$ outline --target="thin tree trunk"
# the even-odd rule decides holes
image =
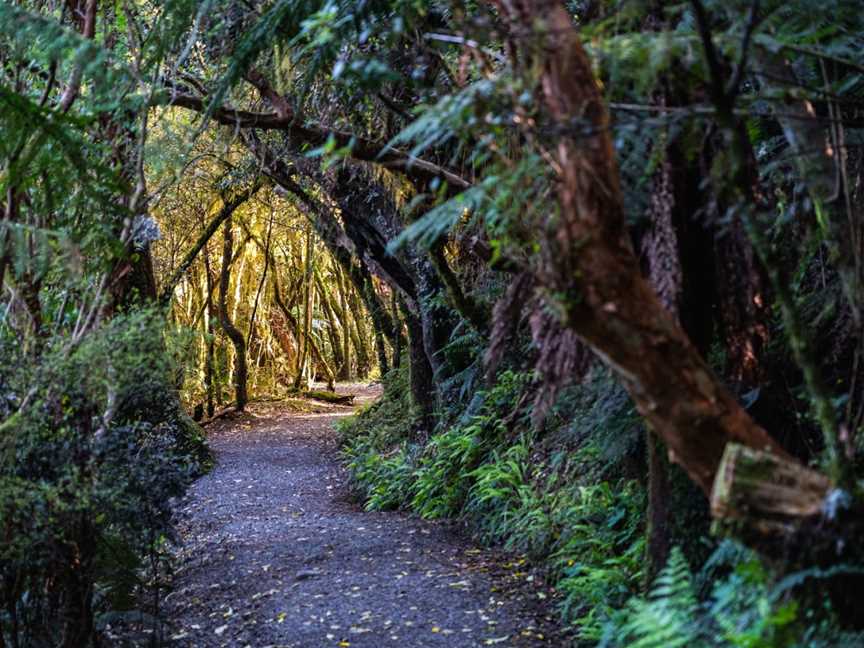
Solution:
[[[265,263],[257,289],[253,305],[253,309],[250,318],[247,337],[247,348],[251,348],[251,345],[254,332],[254,327],[255,319],[258,308],[261,292],[265,282],[269,268],[270,262],[270,250],[271,236],[273,221],[273,213],[271,212],[264,247],[264,251]]]
[[[309,211],[309,218],[316,232],[359,293],[376,326],[391,342],[397,329],[383,305],[372,287],[370,273],[363,254],[356,250],[351,252],[342,240],[347,237],[345,231],[329,208],[323,205],[303,189],[293,178],[292,172],[282,160],[274,159],[253,137],[249,137],[246,144],[265,166],[265,171],[280,187],[296,196]],[[374,261],[389,272],[387,282],[392,289],[407,291],[412,300],[416,297],[411,278],[391,257],[384,248],[379,246],[376,250],[378,254]],[[357,265],[353,260],[356,256],[360,260]]]
[[[159,297],[159,301],[165,306],[170,301],[177,285],[194,261],[197,256],[204,248],[221,225],[247,200],[257,191],[260,185],[256,183],[252,187],[223,202],[223,206],[213,219],[207,225],[204,231],[185,255],[175,270],[166,282]]]
[[[381,376],[386,375],[389,371],[388,359],[385,340],[384,336],[378,328],[376,327],[374,332],[376,351],[378,357],[379,371]]]
[[[389,370],[386,343],[386,339],[395,340],[399,333],[396,329],[395,320],[389,316],[385,303],[377,293],[373,277],[364,264],[361,264],[359,273],[362,277],[362,288],[361,297],[372,320],[375,338],[376,351],[381,375],[385,375]]]
[[[220,277],[219,308],[220,324],[231,341],[235,351],[235,368],[233,374],[236,404],[238,410],[243,411],[248,401],[247,386],[248,370],[247,365],[245,339],[241,331],[235,327],[229,316],[227,302],[227,295],[230,283],[230,261],[232,257],[233,237],[231,216],[225,220],[223,230],[224,240],[222,266]]]
[[[351,363],[351,332],[350,315],[347,303],[345,281],[343,273],[339,271],[338,276],[340,312],[343,329],[343,352],[344,360],[343,369],[340,375],[340,380],[345,381],[351,381],[353,377]]]
[[[290,305],[287,306],[281,295],[276,272],[274,271],[273,275],[274,287],[274,301],[288,323],[294,332],[295,338],[299,340],[301,333],[301,325],[290,311]],[[330,390],[334,392],[336,378],[333,370],[327,362],[325,356],[314,338],[315,337],[309,337],[309,349],[315,362],[321,367]]]
[[[316,271],[316,284],[320,297],[321,306],[328,324],[328,335],[333,355],[334,363],[337,373],[341,373],[344,360],[341,337],[338,330],[337,322],[334,310],[331,304],[332,300],[319,274]]]
[[[206,288],[206,316],[204,320],[204,326],[206,347],[205,358],[205,372],[204,381],[206,396],[206,412],[209,419],[215,414],[214,397],[214,355],[215,337],[212,325],[214,315],[212,277],[208,247],[205,243],[203,256],[204,261]]]
[[[359,379],[366,379],[371,368],[371,362],[368,343],[365,333],[363,323],[363,314],[356,291],[350,289],[347,295],[348,299],[348,303],[351,310],[354,327],[352,331],[352,340],[355,346],[357,361],[357,375]]]
[[[307,389],[309,385],[308,374],[308,366],[309,348],[311,340],[312,306],[313,287],[312,282],[312,241],[311,226],[307,224],[306,231],[304,264],[303,311],[302,326],[299,332],[300,337],[298,341],[300,346],[299,353],[298,371],[294,383],[295,389]]]
[[[392,320],[394,323],[395,333],[394,338],[392,363],[393,369],[397,369],[401,367],[402,344],[403,340],[402,331],[402,324],[399,314],[398,299],[396,291],[392,291]]]

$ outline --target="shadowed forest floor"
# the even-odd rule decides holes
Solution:
[[[298,404],[270,403],[253,405],[248,413],[214,422],[207,433],[218,459],[215,469],[195,484],[178,512],[181,540],[174,591],[166,602],[174,646],[358,647],[561,646],[550,604],[553,596],[518,558],[480,550],[459,534],[452,524],[430,522],[402,514],[364,512],[347,491],[347,476],[339,463],[334,423],[354,409],[305,401]],[[344,384],[338,391],[358,394],[357,405],[368,403],[379,394],[376,388]]]

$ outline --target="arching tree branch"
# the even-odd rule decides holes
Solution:
[[[159,297],[159,303],[165,307],[170,303],[175,289],[200,252],[222,224],[245,202],[257,191],[261,183],[257,181],[251,187],[237,194],[224,203],[222,208],[210,222],[191,248],[186,254],[167,281]]]
[[[317,147],[333,142],[337,148],[348,150],[351,158],[360,161],[372,162],[403,175],[424,187],[434,179],[445,182],[454,193],[470,187],[471,183],[457,174],[440,166],[384,143],[349,133],[329,129],[320,125],[303,125],[298,122],[295,115],[276,112],[263,113],[246,111],[223,106],[209,111],[209,118],[218,123],[242,129],[276,130],[285,133],[297,143]],[[190,94],[171,92],[156,96],[155,104],[180,107],[203,114],[208,114],[209,105],[206,99]]]

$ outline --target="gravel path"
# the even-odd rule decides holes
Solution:
[[[428,522],[404,514],[364,512],[345,492],[346,474],[338,462],[334,421],[353,412],[351,408],[323,405],[308,413],[286,410],[284,404],[256,405],[246,415],[213,423],[207,431],[218,459],[217,468],[196,483],[179,511],[181,544],[174,590],[165,603],[171,621],[173,645],[198,647],[221,646],[336,648],[514,646],[562,646],[564,641],[555,637],[554,612],[543,607],[552,595],[524,570],[523,561],[482,551],[455,533],[450,525]],[[339,390],[359,393],[359,404],[377,396],[374,389],[350,385]]]

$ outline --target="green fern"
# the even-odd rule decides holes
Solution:
[[[697,645],[698,635],[693,625],[698,609],[698,603],[689,566],[681,550],[676,547],[671,553],[668,563],[659,574],[647,599],[632,599],[626,609],[626,620],[614,629],[614,639],[607,638],[603,645],[628,646],[632,648],[672,648],[688,645]]]

